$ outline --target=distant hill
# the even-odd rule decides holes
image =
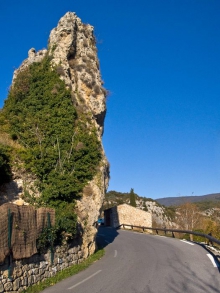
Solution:
[[[156,199],[156,201],[162,205],[169,207],[170,206],[177,206],[187,202],[193,203],[204,202],[211,202],[214,204],[220,204],[220,193],[214,193],[216,194],[211,194],[199,196],[191,196],[173,197],[169,197]]]

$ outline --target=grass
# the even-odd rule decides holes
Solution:
[[[27,288],[26,290],[22,291],[22,293],[36,293],[40,292],[45,289],[71,276],[76,274],[90,266],[93,263],[101,258],[104,254],[104,249],[100,249],[95,253],[87,258],[86,260],[81,263],[67,268],[61,271],[60,271],[54,276],[45,280],[38,284],[36,284]]]
[[[0,144],[7,146],[8,146],[18,149],[23,149],[23,147],[22,146],[17,143],[19,142],[14,141],[10,138],[9,134],[0,131]]]

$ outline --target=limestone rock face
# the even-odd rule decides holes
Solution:
[[[77,17],[75,13],[67,12],[59,21],[57,27],[52,30],[49,37],[49,42],[48,49],[43,49],[37,53],[33,47],[29,50],[27,59],[23,61],[22,65],[14,72],[13,81],[19,72],[34,62],[40,62],[44,57],[48,53],[51,58],[51,66],[59,73],[60,77],[71,91],[73,104],[78,111],[84,112],[90,114],[90,123],[97,128],[97,135],[100,141],[103,133],[104,125],[104,120],[106,112],[106,99],[107,91],[102,87],[103,83],[100,76],[99,63],[94,33],[94,28],[90,25],[86,25]],[[109,174],[109,165],[102,149],[102,160],[96,176],[84,189],[82,199],[77,201],[77,211],[79,224],[82,234],[82,250],[85,257],[94,252],[95,248],[95,236],[97,231],[93,224],[97,221],[104,198],[104,194],[108,186]],[[14,184],[19,180],[19,184],[24,181],[21,175]],[[21,191],[24,186],[19,186],[18,191]],[[20,194],[17,194],[14,199],[18,199]]]
[[[87,112],[92,114],[92,120],[97,129],[100,141],[103,133],[105,113],[106,113],[106,91],[102,86],[102,82],[99,69],[99,64],[95,39],[93,32],[94,28],[90,25],[86,25],[77,17],[75,13],[67,12],[60,20],[56,28],[51,31],[49,39],[49,53],[52,57],[52,64],[62,71],[61,77],[65,82],[67,86],[71,89],[73,101],[76,107],[81,111]],[[103,151],[103,156],[102,163],[96,176],[84,190],[82,199],[77,202],[77,208],[79,221],[83,231],[83,249],[85,257],[94,252],[95,248],[95,241],[96,229],[94,225],[98,218],[99,214],[104,198],[104,193],[108,186],[109,172],[109,166]]]
[[[34,62],[38,62],[42,61],[42,60],[45,56],[48,50],[44,49],[37,52],[36,51],[34,48],[31,48],[28,52],[28,57],[27,59],[23,61],[22,65],[16,70],[14,71],[12,83],[13,85],[13,82],[17,76],[19,72],[26,68],[27,67]]]
[[[57,66],[61,65],[63,71],[61,77],[70,88],[73,94],[73,98],[76,106],[81,106],[85,105],[84,110],[92,112],[94,120],[95,121],[100,132],[102,135],[104,119],[106,111],[106,91],[102,86],[102,82],[99,69],[99,62],[97,56],[97,50],[95,40],[93,33],[94,29],[91,25],[84,25],[75,13],[67,12],[60,20],[57,27],[51,31],[49,39],[49,53],[53,56],[52,63]]]
[[[21,162],[15,161],[14,164],[15,164],[12,169],[13,176],[13,180],[11,182],[4,184],[0,186],[0,205],[5,203],[7,202],[11,202],[18,205],[28,205],[28,203],[23,200],[23,196],[27,191],[30,195],[34,195],[35,197],[39,197],[40,195],[39,191],[35,185],[36,180],[37,180],[36,176],[27,172],[24,167],[23,167]],[[15,166],[19,164],[19,168]]]

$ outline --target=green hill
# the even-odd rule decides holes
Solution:
[[[213,193],[215,194],[211,194],[199,196],[189,196],[173,197],[169,197],[156,199],[156,201],[165,206],[177,206],[187,202],[194,203],[195,203],[199,206],[204,209],[214,207],[220,207],[220,193]]]

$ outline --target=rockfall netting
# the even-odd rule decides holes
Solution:
[[[42,208],[44,207],[37,209],[37,234],[39,235],[43,229],[43,228],[47,227],[49,223],[48,222],[48,212],[50,215],[50,220],[51,226],[54,226],[55,224],[55,210],[54,210],[50,208]]]
[[[48,227],[48,220],[52,226],[55,224],[55,210],[48,208],[41,208],[37,209],[37,210],[30,206],[19,206],[9,203],[7,203],[0,206],[0,263],[4,261],[5,257],[11,253],[12,253],[14,259],[20,259],[29,257],[37,253],[36,244],[36,240],[44,228]]]
[[[8,235],[8,209],[6,208],[1,208],[4,206],[0,206],[0,263],[4,261],[5,257],[9,254]]]

